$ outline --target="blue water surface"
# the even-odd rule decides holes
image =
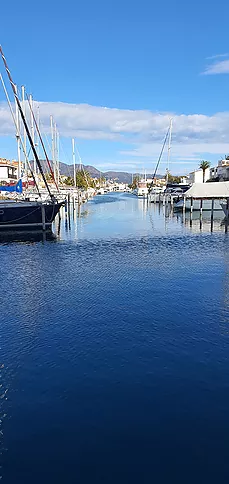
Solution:
[[[1,238],[0,347],[1,464],[0,475],[4,484],[54,484],[201,483],[229,483],[228,450],[229,446],[229,234],[225,234],[221,215],[215,222],[212,234],[207,214],[200,231],[198,216],[194,217],[191,228],[188,216],[167,214],[166,208],[150,205],[127,194],[113,194],[97,197],[66,217],[63,209],[61,221],[56,220],[54,228],[55,237],[44,241],[39,236]]]

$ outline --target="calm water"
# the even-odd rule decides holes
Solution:
[[[63,211],[60,226],[55,225],[56,238],[43,242],[23,239],[2,241],[0,245],[1,263],[0,323],[1,424],[1,475],[3,484],[74,483],[80,484],[175,483],[229,483],[228,451],[229,445],[229,234],[225,234],[220,218],[215,223],[215,231],[211,233],[207,215],[200,232],[198,219],[191,225],[180,216],[173,217],[154,206],[126,195],[113,194],[97,198],[66,219]]]

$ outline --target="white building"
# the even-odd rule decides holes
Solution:
[[[181,182],[179,182],[183,185],[189,185],[190,181],[189,177],[187,176],[181,176]]]
[[[190,173],[188,177],[191,184],[196,183],[203,183],[203,171],[201,168]],[[205,171],[205,182],[210,179],[211,175],[210,170],[210,168],[207,168]]]
[[[127,186],[125,183],[115,183],[115,185],[114,190],[117,191],[125,191]]]
[[[211,169],[211,178],[214,179],[225,180],[229,180],[229,160],[225,159],[218,161],[218,166],[214,168]]]
[[[15,182],[18,178],[18,163],[16,162],[11,162],[8,160],[1,158],[0,159],[0,183],[3,182],[7,184],[13,182]]]

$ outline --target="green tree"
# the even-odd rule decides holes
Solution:
[[[211,165],[209,161],[203,160],[200,163],[199,168],[202,169],[203,173],[203,183],[205,183],[205,173],[206,171],[210,166]]]
[[[169,173],[167,174],[166,174],[165,178],[167,177],[168,184],[169,183],[180,183],[181,181],[181,177],[177,176],[174,176]]]
[[[140,178],[137,174],[136,177],[135,175],[131,184],[128,186],[132,189],[136,189],[139,181],[140,179]]]
[[[88,185],[88,183],[86,175],[83,170],[76,172],[76,184],[77,188],[87,189]]]
[[[70,186],[74,186],[74,182],[73,177],[68,176],[67,178],[66,176],[65,183],[66,185]]]
[[[91,177],[89,173],[84,170],[81,170],[76,172],[76,186],[77,188],[86,189],[89,187],[95,187],[95,180]],[[74,178],[69,176],[65,179],[65,184],[69,186],[74,186]]]
[[[76,186],[79,188],[86,189],[89,187],[95,187],[95,182],[88,172],[84,170],[82,170],[76,172]]]

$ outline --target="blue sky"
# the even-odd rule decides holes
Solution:
[[[174,119],[173,137],[170,168],[173,173],[186,173],[197,166],[201,159],[209,159],[214,165],[218,158],[229,152],[229,55],[228,24],[229,6],[226,1],[218,1],[212,6],[206,1],[180,2],[165,2],[117,0],[113,3],[104,0],[79,2],[67,1],[58,6],[55,1],[32,3],[27,1],[1,4],[1,33],[0,40],[15,81],[20,86],[25,83],[27,90],[39,104],[44,131],[48,133],[48,115],[53,114],[56,120],[66,155],[61,156],[63,161],[71,161],[71,137],[75,136],[84,164],[92,164],[105,171],[111,169],[135,171],[145,168],[149,172],[153,171],[170,118]],[[13,125],[8,114],[3,91],[0,87],[0,156],[16,158],[16,148]],[[165,171],[166,155],[159,171]]]

